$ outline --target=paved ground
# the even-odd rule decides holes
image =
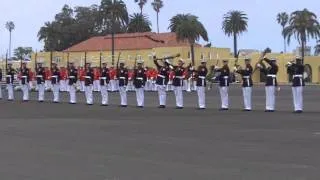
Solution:
[[[196,98],[195,94],[185,94],[186,109],[180,110],[173,109],[174,103],[172,94],[169,98],[170,107],[164,110],[157,109],[157,98],[155,93],[146,93],[146,109],[137,109],[133,106],[126,109],[120,109],[116,105],[119,101],[117,93],[111,94],[111,106],[107,107],[96,105],[88,107],[83,103],[76,105],[63,104],[40,103],[33,101],[27,103],[0,101],[0,179],[7,180],[135,180],[210,180],[214,179],[223,180],[234,180],[238,179],[249,180],[318,180],[320,176],[320,87],[314,86],[305,89],[305,113],[300,115],[292,114],[291,92],[289,87],[283,87],[277,98],[277,107],[279,111],[272,114],[263,112],[264,108],[264,92],[262,87],[256,87],[254,91],[254,104],[257,111],[246,113],[241,111],[241,92],[239,88],[232,87],[230,94],[231,104],[231,112],[218,112],[219,97],[216,90],[208,92],[208,109],[204,111],[194,110]],[[130,94],[129,102],[134,105],[134,94]],[[17,92],[16,97],[20,98],[21,94]]]

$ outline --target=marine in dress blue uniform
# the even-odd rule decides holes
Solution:
[[[220,72],[220,74],[218,78],[219,80],[219,91],[221,99],[221,106],[220,110],[223,111],[225,111],[229,109],[229,100],[228,91],[230,80],[230,70],[228,64],[228,60],[223,60],[223,65],[220,69],[220,67],[215,67],[215,72]]]
[[[154,57],[154,64],[156,65],[158,72],[157,78],[156,79],[156,83],[159,99],[159,108],[165,108],[166,106],[166,99],[167,95],[166,92],[166,88],[168,84],[169,80],[169,72],[170,74],[169,62],[168,60],[164,60],[163,63],[163,65],[160,65],[157,60],[155,54]]]
[[[133,83],[135,88],[136,93],[137,107],[142,108],[144,107],[144,88],[146,84],[147,78],[145,70],[143,67],[143,60],[138,60],[137,63],[138,68],[134,69],[133,79]]]
[[[304,77],[303,78],[304,72],[304,66],[302,63],[302,58],[300,57],[296,57],[296,62],[289,62],[287,66],[287,71],[290,76],[292,76],[292,92],[293,98],[294,112],[297,113],[302,113],[303,111],[303,87],[305,86]]]

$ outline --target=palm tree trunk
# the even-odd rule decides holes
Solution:
[[[10,34],[9,37],[9,58],[11,58],[11,31],[8,33]]]
[[[304,63],[305,49],[305,42],[306,41],[302,40],[302,44],[301,49],[302,53],[301,51],[302,63],[303,65]]]
[[[237,53],[237,36],[234,32],[234,56],[236,59]]]
[[[284,53],[286,53],[286,38],[283,34],[284,44]],[[282,32],[283,32],[285,27],[283,26]]]
[[[157,31],[159,35],[159,12],[157,12]]]
[[[115,44],[114,40],[115,42],[115,37],[114,26],[115,20],[113,12],[112,13],[112,20],[111,27],[112,25],[111,30],[112,32],[111,33],[112,43],[111,41],[112,45],[112,65],[114,65],[114,55],[115,51],[114,53],[115,49]]]
[[[192,66],[193,65],[195,65],[195,60],[194,47],[194,43],[190,43],[191,53]]]

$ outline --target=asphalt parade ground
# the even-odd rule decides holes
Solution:
[[[168,107],[164,109],[158,109],[158,98],[156,93],[150,91],[145,94],[146,106],[143,110],[135,107],[135,93],[129,93],[128,101],[130,106],[126,108],[120,108],[116,105],[120,102],[118,93],[110,93],[110,106],[104,107],[100,106],[100,94],[95,93],[95,105],[91,106],[84,105],[84,93],[78,94],[79,105],[69,105],[67,93],[62,94],[63,103],[55,104],[48,102],[40,103],[36,101],[36,93],[31,93],[31,102],[21,103],[21,92],[15,92],[16,99],[13,103],[0,99],[0,179],[5,180],[214,180],[320,180],[320,86],[309,86],[305,88],[304,93],[305,112],[301,114],[292,114],[292,103],[291,86],[282,86],[277,97],[277,113],[264,113],[265,97],[264,87],[255,87],[253,91],[254,112],[242,112],[242,98],[241,90],[238,85],[230,87],[230,110],[226,112],[219,112],[220,97],[216,86],[213,90],[207,92],[207,103],[208,109],[204,111],[196,110],[197,100],[196,93],[184,93],[185,107],[182,111],[174,109],[175,103],[173,94],[169,92],[168,101]],[[51,93],[46,93],[47,98],[51,98]]]

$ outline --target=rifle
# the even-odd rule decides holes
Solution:
[[[164,61],[166,59],[173,59],[181,56],[181,54],[179,53],[177,54],[172,56],[161,58],[156,58],[153,60],[159,61],[157,60]]]
[[[102,66],[102,52],[100,50],[100,57],[99,62],[100,72],[101,74]]]
[[[5,63],[6,72],[7,74],[8,70],[8,53],[6,53],[6,57],[5,61],[6,65]]]
[[[69,51],[67,54],[67,70],[69,70]]]
[[[119,67],[120,55],[121,57],[121,52],[119,52],[117,62],[117,71]]]
[[[253,75],[258,68],[257,67],[258,64],[262,63],[263,59],[264,61],[264,57],[267,53],[271,53],[272,52],[270,48],[268,46],[262,53],[259,60],[255,65],[255,67],[252,73]]]

